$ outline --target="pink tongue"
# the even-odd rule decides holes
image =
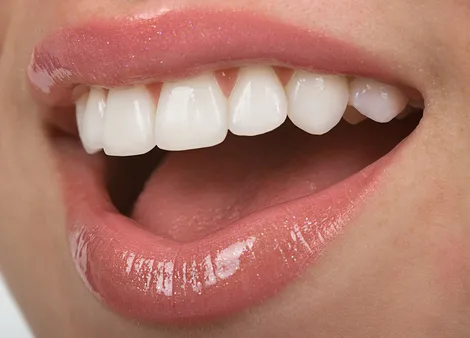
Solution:
[[[191,241],[203,237],[253,212],[320,191],[364,168],[388,152],[414,128],[415,124],[401,121],[395,121],[386,125],[379,125],[369,121],[353,127],[344,122],[327,134],[319,137],[310,135],[289,124],[263,136],[253,137],[237,137],[230,135],[224,143],[215,147],[192,151],[169,153],[149,179],[134,208],[133,219],[154,233],[180,242]]]

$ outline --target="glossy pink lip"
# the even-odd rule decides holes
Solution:
[[[177,243],[153,235],[128,218],[118,213],[110,201],[105,188],[100,157],[86,157],[80,147],[64,145],[60,155],[68,214],[68,228],[72,252],[78,271],[91,291],[109,306],[126,317],[155,322],[184,322],[216,318],[236,312],[258,303],[271,296],[303,272],[321,253],[360,209],[365,194],[373,191],[382,170],[389,161],[389,155],[348,179],[322,192],[271,208],[245,218],[203,239],[188,243]],[[241,12],[182,11],[169,13],[152,19],[93,22],[81,27],[64,29],[50,36],[35,48],[29,73],[32,86],[50,102],[69,100],[73,87],[81,84],[111,87],[183,76],[204,70],[239,64],[243,61],[261,61],[337,73],[387,76],[386,71],[354,47],[328,37],[322,33],[308,31],[253,14]]]
[[[110,202],[105,186],[100,159],[86,155],[79,145],[64,145],[61,153],[60,160],[68,212],[68,230],[72,253],[77,269],[88,288],[100,299],[120,314],[140,320],[162,323],[192,323],[196,321],[216,319],[257,304],[274,295],[284,286],[297,277],[314,262],[328,245],[361,209],[366,196],[376,190],[381,173],[392,157],[391,153],[346,180],[318,193],[270,208],[245,218],[200,240],[187,243],[178,243],[155,236],[118,212]]]
[[[34,89],[50,103],[67,102],[70,98],[72,88],[78,84],[111,87],[183,77],[204,71],[239,65],[246,61],[252,63],[257,61],[308,69],[328,73],[358,74],[395,82],[393,75],[374,58],[349,44],[330,37],[325,33],[307,30],[252,13],[232,11],[204,11],[188,10],[171,12],[149,19],[131,19],[100,21],[93,21],[79,27],[62,29],[49,36],[35,48],[28,72],[30,81]]]

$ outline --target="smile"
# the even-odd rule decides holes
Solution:
[[[382,179],[389,166],[399,161],[401,150],[409,145],[411,136],[422,116],[423,98],[406,79],[395,77],[392,66],[345,42],[334,39],[324,32],[315,32],[258,15],[237,11],[181,10],[147,18],[130,18],[88,23],[54,32],[36,46],[28,72],[31,88],[40,99],[57,108],[51,123],[61,132],[53,138],[60,170],[68,223],[69,242],[76,267],[85,284],[95,296],[121,315],[143,321],[162,323],[191,323],[218,319],[259,304],[281,291],[314,265],[331,242],[359,217],[368,200],[380,193]]]

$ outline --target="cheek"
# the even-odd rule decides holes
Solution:
[[[449,305],[452,304],[466,308],[470,305],[470,258],[469,260],[470,248],[469,242],[464,236],[460,236],[449,234],[444,234],[436,246],[435,250],[431,252],[431,263],[435,272],[434,277],[434,282],[438,289],[438,291],[445,299]]]

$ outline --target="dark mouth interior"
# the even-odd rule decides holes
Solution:
[[[288,122],[271,133],[254,137],[240,137],[229,135],[223,143],[215,147],[181,152],[166,152],[156,149],[144,155],[131,157],[107,157],[108,191],[115,206],[123,214],[131,217],[144,227],[155,233],[181,242],[197,239],[255,212],[323,190],[361,170],[388,153],[414,130],[422,117],[422,111],[417,110],[403,119],[381,124],[368,120],[356,125],[351,125],[343,121],[329,133],[321,136],[309,135]]]

